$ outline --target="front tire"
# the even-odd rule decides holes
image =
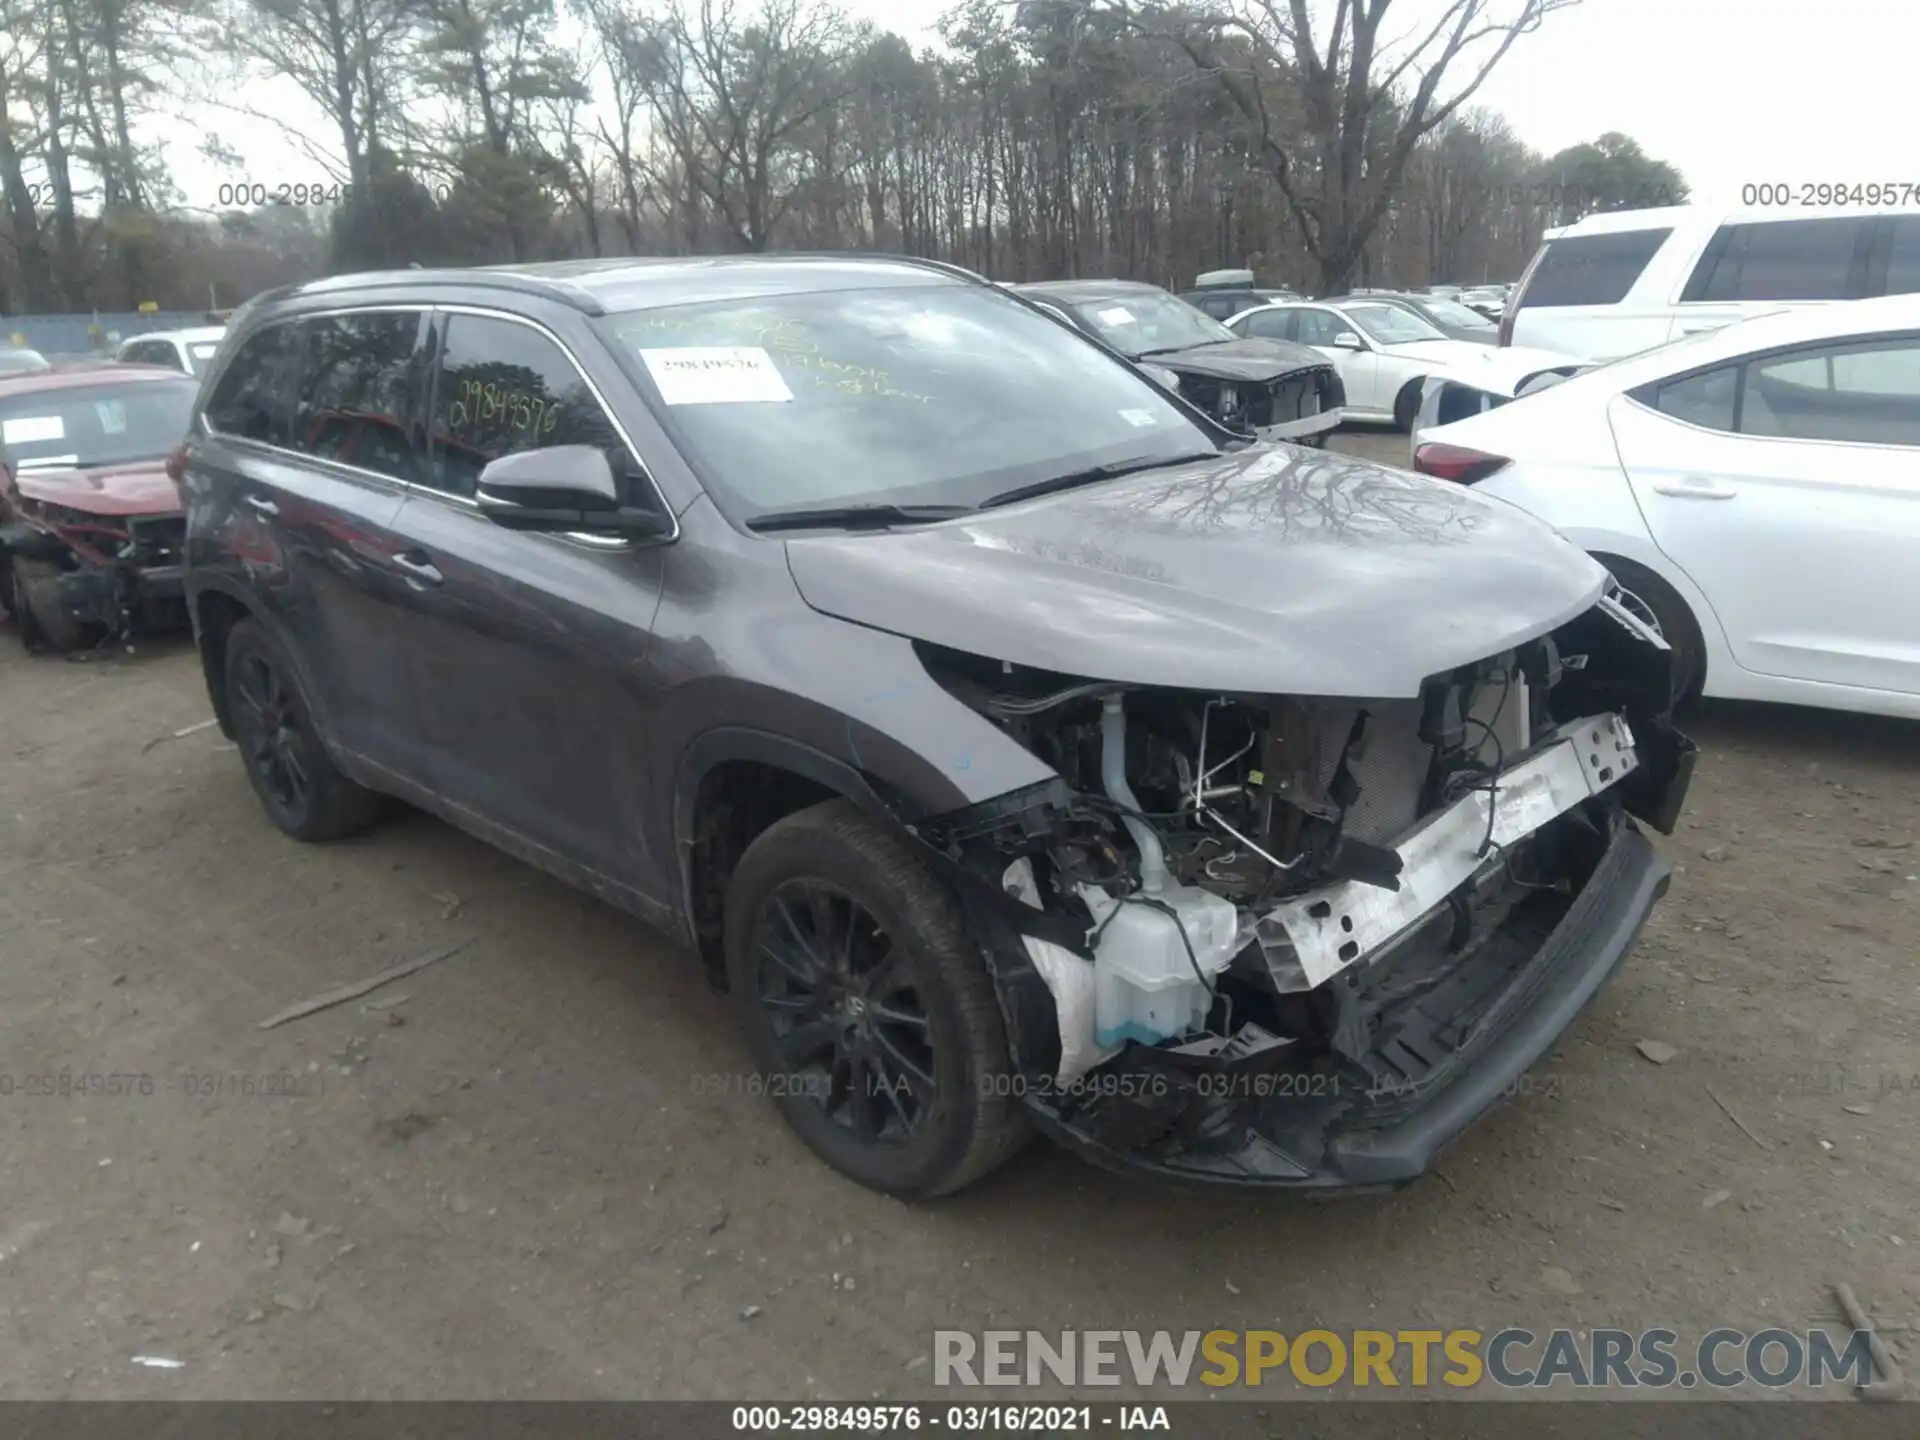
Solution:
[[[104,635],[101,627],[70,615],[60,603],[58,593],[60,571],[56,561],[15,554],[6,567],[10,574],[10,604],[22,643],[30,651],[42,650],[60,655],[94,647]]]
[[[973,1183],[1016,1153],[1029,1134],[1010,1080],[1011,1062],[1001,1013],[979,949],[967,937],[955,898],[908,846],[849,802],[835,799],[789,816],[763,831],[742,856],[728,890],[725,928],[726,970],[753,1063],[789,1124],[821,1159],[861,1185],[910,1200],[948,1194]]]
[[[380,815],[384,798],[342,775],[322,744],[288,656],[265,628],[251,619],[238,621],[228,633],[225,649],[225,690],[228,713],[250,782],[270,819],[286,835],[305,842],[333,841],[367,827]]]

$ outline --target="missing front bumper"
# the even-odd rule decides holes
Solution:
[[[1353,1057],[1300,1069],[1192,1065],[1162,1050],[1133,1046],[1065,1091],[1029,1092],[1026,1102],[1040,1128],[1067,1147],[1108,1168],[1188,1185],[1352,1191],[1402,1184],[1424,1173],[1442,1147],[1503,1096],[1549,1050],[1624,960],[1671,875],[1667,866],[1627,818],[1613,811],[1592,868],[1572,901],[1558,904],[1543,896],[1464,961],[1377,1010],[1368,1048]]]
[[[1474,790],[1415,828],[1396,848],[1401,864],[1397,890],[1353,879],[1286,901],[1261,919],[1257,933],[1278,987],[1287,992],[1316,987],[1415,929],[1433,911],[1513,845],[1625,777],[1638,766],[1632,733],[1620,715],[1606,714],[1566,725],[1534,753],[1500,772],[1486,790]]]
[[[1254,433],[1262,442],[1283,441],[1297,444],[1331,434],[1341,422],[1341,411],[1336,410],[1316,414],[1283,423],[1254,427]]]

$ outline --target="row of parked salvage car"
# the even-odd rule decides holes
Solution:
[[[1694,749],[1671,722],[1674,650],[1601,564],[1519,508],[1462,485],[1267,438],[1045,305],[949,267],[899,258],[739,257],[351,275],[275,291],[246,305],[167,441],[185,524],[180,579],[213,709],[270,821],[294,840],[325,842],[376,823],[390,798],[408,801],[680,937],[731,995],[765,1090],[816,1154],[859,1182],[911,1198],[960,1189],[1008,1158],[1036,1130],[1113,1168],[1216,1185],[1357,1189],[1408,1182],[1550,1047],[1627,955],[1669,873],[1640,827],[1670,830],[1685,799]],[[55,473],[113,490],[86,431],[128,436],[139,400],[176,381],[121,372],[118,408],[0,387],[12,505]]]

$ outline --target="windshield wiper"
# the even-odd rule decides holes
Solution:
[[[1218,452],[1198,452],[1164,459],[1150,458],[1113,462],[1063,474],[1017,487],[992,496],[982,503],[981,509],[993,508],[1130,474],[1218,458]]]
[[[969,513],[973,507],[955,504],[895,504],[874,503],[796,509],[764,513],[746,521],[747,528],[757,532],[819,528],[864,529],[883,529],[895,526],[931,523]]]

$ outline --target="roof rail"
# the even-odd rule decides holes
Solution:
[[[772,252],[775,258],[807,258],[886,261],[904,264],[944,274],[973,283],[992,287],[994,283],[979,273],[950,262],[905,254],[881,251],[842,250],[838,251],[808,251]]]
[[[271,298],[300,298],[345,292],[407,287],[458,286],[500,289],[555,300],[592,317],[608,313],[597,297],[572,283],[519,271],[476,268],[422,269],[358,272],[316,279],[271,292]]]

